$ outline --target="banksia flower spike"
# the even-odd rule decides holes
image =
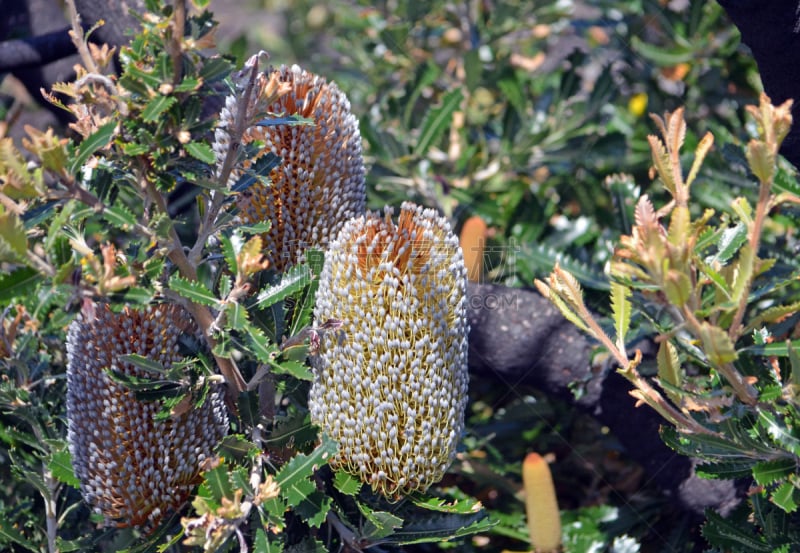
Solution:
[[[163,516],[180,507],[190,496],[192,489],[200,480],[199,463],[212,455],[213,449],[227,432],[228,423],[221,391],[212,391],[202,407],[189,409],[166,420],[154,419],[163,405],[160,401],[144,402],[136,399],[133,392],[110,378],[105,369],[140,378],[153,376],[142,369],[118,359],[124,354],[139,354],[168,368],[183,357],[178,353],[178,339],[183,332],[193,332],[193,325],[180,307],[172,305],[156,305],[143,310],[126,309],[117,315],[104,305],[92,305],[70,325],[67,340],[67,412],[69,449],[84,499],[111,524],[121,527],[132,526],[155,527]]]
[[[302,260],[304,251],[310,247],[325,247],[336,235],[346,220],[364,213],[366,202],[365,175],[358,122],[350,110],[350,105],[345,95],[335,84],[295,66],[274,70],[269,80],[277,76],[279,83],[291,85],[289,90],[266,108],[272,114],[298,115],[311,120],[311,124],[262,126],[253,126],[246,131],[242,140],[244,144],[257,140],[265,143],[262,153],[271,152],[282,158],[282,163],[270,172],[271,185],[256,183],[240,195],[238,203],[241,221],[248,224],[269,220],[272,225],[265,237],[265,244],[272,268],[281,271]]]
[[[342,321],[340,332],[330,331],[322,335],[309,402],[312,421],[339,443],[339,451],[332,464],[352,473],[390,499],[415,490],[423,491],[442,477],[453,458],[462,431],[468,384],[467,355],[466,271],[458,241],[446,220],[430,210],[405,202],[395,225],[388,208],[384,219],[375,213],[350,220],[328,248],[316,298],[315,319],[320,323],[330,320]]]

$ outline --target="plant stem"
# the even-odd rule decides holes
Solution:
[[[770,193],[772,182],[770,181],[760,182],[759,195],[752,227],[749,238],[749,246],[753,253],[753,263],[756,262],[763,227],[769,208],[771,201],[771,197]],[[729,329],[729,335],[732,341],[736,341],[741,335],[743,325],[742,323],[746,310],[750,292],[754,278],[751,270],[751,276],[746,284],[743,292],[740,298],[738,307],[731,325]]]
[[[255,60],[248,82],[243,92],[241,100],[238,104],[239,107],[235,115],[232,128],[229,132],[229,143],[227,152],[220,171],[218,181],[221,186],[227,189],[228,182],[235,166],[242,137],[247,128],[250,115],[248,111],[258,72],[258,61]],[[211,193],[210,203],[202,220],[196,241],[189,254],[189,258],[195,262],[199,259],[208,237],[215,231],[215,223],[226,196],[222,191],[214,190]]]
[[[89,73],[94,73],[99,74],[100,72],[88,49],[84,36],[84,31],[81,24],[81,18],[75,5],[74,0],[65,0],[70,16],[72,28],[70,32],[71,38],[79,53],[82,61],[86,69]]]
[[[60,484],[54,479],[50,470],[44,464],[43,475],[43,479],[48,492],[47,494],[42,494],[45,506],[46,522],[46,529],[49,553],[58,553],[57,536],[58,523],[56,513],[56,501]]]
[[[171,242],[167,256],[177,267],[182,276],[192,281],[197,281],[196,267],[187,257],[180,239],[171,219],[169,219],[169,238]],[[242,375],[233,360],[214,354],[215,359],[220,370],[229,386],[229,399],[234,400],[236,396],[245,389],[246,384]],[[217,343],[213,333],[215,319],[208,307],[192,302],[187,302],[187,307],[190,313],[198,324],[209,346],[213,350]],[[148,198],[155,203],[157,209],[164,214],[168,213],[165,199],[150,180],[143,176],[141,180],[142,186]]]
[[[172,82],[174,86],[182,81],[183,66],[182,62],[183,42],[185,31],[186,9],[186,4],[185,0],[174,0],[174,6],[172,28],[172,33],[169,50],[173,66],[173,73]]]

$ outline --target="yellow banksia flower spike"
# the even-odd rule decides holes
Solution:
[[[265,237],[265,247],[272,267],[280,272],[302,260],[304,251],[311,247],[325,247],[336,235],[346,221],[364,213],[366,204],[365,172],[358,121],[351,112],[348,98],[335,84],[293,65],[274,69],[270,76],[289,86],[289,90],[266,108],[269,113],[287,116],[297,115],[310,120],[312,124],[260,126],[249,127],[242,139],[244,145],[256,140],[264,143],[261,155],[271,152],[282,158],[282,163],[270,172],[271,185],[256,183],[240,195],[238,201],[241,222],[249,224],[270,220],[271,228]]]
[[[188,409],[165,420],[154,419],[163,406],[161,401],[139,401],[134,392],[109,378],[106,369],[141,378],[153,376],[142,369],[118,359],[124,354],[138,354],[167,368],[183,358],[178,349],[178,340],[183,333],[194,333],[194,325],[179,306],[161,304],[141,310],[126,308],[120,313],[114,313],[105,305],[90,304],[69,327],[67,339],[67,403],[68,441],[73,464],[83,497],[109,524],[120,527],[139,526],[151,529],[166,515],[182,506],[200,480],[200,463],[213,455],[213,450],[227,432],[228,422],[221,390],[212,390],[201,407]]]
[[[312,421],[339,443],[339,451],[331,464],[353,474],[387,497],[394,498],[415,490],[423,491],[441,478],[451,462],[462,433],[468,381],[467,354],[466,270],[458,241],[445,218],[408,202],[403,204],[396,224],[391,219],[392,211],[388,208],[384,217],[374,213],[348,221],[327,251],[316,298],[315,319],[320,324],[333,320],[342,322],[340,330],[324,333],[315,363],[315,377],[309,400]]]
[[[524,486],[527,520],[530,541],[536,553],[546,553],[558,551],[561,543],[561,523],[557,500],[551,472],[546,460],[536,453],[529,453],[523,463],[522,473]]]

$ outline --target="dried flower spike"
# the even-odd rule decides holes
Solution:
[[[132,391],[113,381],[105,371],[109,368],[129,376],[150,377],[144,370],[118,360],[122,354],[139,354],[168,368],[181,358],[178,349],[178,339],[183,332],[191,332],[194,326],[178,306],[159,305],[136,311],[128,308],[116,315],[105,304],[90,307],[70,325],[68,333],[67,405],[68,439],[76,476],[80,479],[83,498],[111,524],[121,527],[134,526],[154,527],[170,511],[177,509],[190,497],[192,489],[200,480],[200,463],[212,454],[213,449],[227,431],[228,423],[221,391],[212,391],[202,407],[188,410],[160,422],[154,418],[162,406],[160,401],[144,402],[136,399]]]
[[[302,260],[303,252],[310,247],[325,247],[335,236],[346,220],[364,213],[366,201],[365,178],[358,121],[350,110],[350,104],[345,95],[335,84],[295,66],[274,69],[280,83],[290,83],[291,89],[266,108],[273,114],[296,115],[312,120],[313,124],[293,125],[255,126],[248,129],[241,141],[246,144],[258,139],[265,144],[262,153],[271,152],[282,158],[282,163],[270,172],[272,185],[254,184],[239,197],[240,218],[246,224],[269,220],[272,225],[266,236],[265,245],[273,267],[280,272]]]
[[[458,242],[447,221],[435,213],[407,202],[402,207],[397,225],[391,219],[391,209],[384,218],[372,213],[349,221],[328,249],[317,295],[315,313],[316,321],[343,320],[341,330],[323,334],[309,401],[312,420],[339,443],[339,451],[332,463],[353,474],[389,498],[427,488],[441,478],[453,458],[462,431],[468,384],[467,359],[466,269]]]

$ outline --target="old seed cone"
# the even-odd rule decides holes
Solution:
[[[111,379],[105,370],[110,369],[130,376],[152,378],[153,374],[118,359],[123,354],[139,354],[168,368],[183,357],[178,353],[178,340],[182,333],[193,332],[194,326],[179,306],[161,304],[138,310],[126,308],[119,314],[114,313],[105,305],[91,305],[70,325],[67,340],[67,401],[68,441],[76,476],[80,480],[83,497],[110,525],[154,528],[163,516],[180,507],[190,496],[193,488],[200,480],[199,463],[211,456],[214,448],[227,431],[228,422],[222,395],[219,390],[212,390],[202,407],[189,409],[166,420],[156,421],[155,416],[162,407],[161,401],[139,401],[132,391]]]
[[[256,183],[239,196],[238,205],[242,222],[248,224],[269,220],[272,225],[265,237],[265,244],[271,265],[280,272],[302,260],[304,251],[311,247],[325,247],[336,235],[346,220],[364,213],[366,201],[365,175],[358,122],[350,110],[350,103],[338,86],[295,65],[274,70],[280,83],[290,83],[290,90],[266,108],[273,114],[298,115],[311,120],[312,124],[253,126],[246,131],[242,141],[246,144],[256,140],[264,142],[262,153],[272,152],[282,158],[282,163],[270,172],[271,185]]]

